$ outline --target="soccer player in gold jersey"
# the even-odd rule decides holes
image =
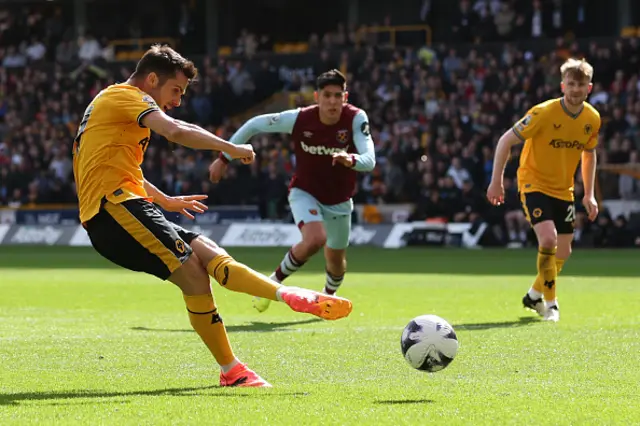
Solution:
[[[201,201],[207,197],[199,195],[173,197],[165,194],[144,178],[140,166],[149,143],[151,129],[175,143],[196,149],[221,151],[246,163],[253,162],[255,154],[250,144],[234,145],[197,126],[170,117],[165,112],[180,106],[182,97],[197,74],[195,65],[167,46],[152,46],[139,61],[135,71],[125,83],[112,85],[101,91],[88,106],[79,127],[73,146],[73,167],[79,202],[80,220],[97,252],[110,261],[130,270],[144,272],[174,283],[182,292],[191,323],[220,366],[220,385],[225,386],[271,387],[271,385],[237,359],[231,348],[225,327],[216,307],[210,284],[210,276],[227,289],[286,303],[295,311],[309,313],[325,319],[345,318],[352,310],[351,302],[346,299],[279,284],[236,261],[211,240],[168,221],[156,204],[169,212],[179,212],[190,218],[207,208]]]
[[[571,252],[575,219],[574,190],[574,177],[580,162],[585,194],[583,201],[589,220],[594,221],[598,214],[598,206],[594,196],[594,185],[596,166],[596,148],[601,122],[599,112],[585,100],[592,89],[593,67],[584,60],[569,59],[561,67],[563,97],[546,101],[531,108],[526,115],[501,137],[496,148],[491,182],[487,191],[487,198],[494,206],[504,202],[503,174],[511,147],[519,143],[524,143],[517,174],[518,186],[525,215],[533,227],[538,241],[537,275],[533,285],[523,299],[523,306],[535,311],[545,320],[557,322],[559,318],[559,307],[556,296],[556,279]]]

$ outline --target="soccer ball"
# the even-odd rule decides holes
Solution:
[[[432,372],[436,372],[445,368],[452,362],[456,355],[458,350],[459,344],[456,334],[451,325],[445,320],[435,315],[423,315],[417,317],[410,321],[404,329],[401,339],[401,349],[406,361],[414,368],[421,371]]]

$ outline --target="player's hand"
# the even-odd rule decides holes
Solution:
[[[165,210],[171,212],[177,212],[185,216],[190,219],[194,219],[194,216],[189,212],[192,211],[198,213],[203,213],[209,208],[204,204],[199,201],[206,199],[208,195],[190,195],[188,196],[183,196],[167,197],[161,206]]]
[[[222,159],[218,158],[209,166],[209,177],[210,181],[214,183],[218,183],[225,174],[227,169],[227,165]]]
[[[253,162],[255,158],[255,153],[251,144],[244,144],[240,145],[235,145],[231,150],[226,153],[235,159],[241,159],[242,164],[249,164]]]
[[[589,220],[593,222],[596,218],[599,212],[598,206],[597,202],[594,197],[585,196],[583,199],[583,204],[586,210],[588,217]]]
[[[491,182],[487,190],[487,198],[490,203],[495,206],[498,206],[504,203],[504,188],[502,182],[497,182],[491,181]]]
[[[351,168],[355,165],[354,160],[351,154],[344,151],[338,151],[340,152],[333,153],[332,156],[333,160],[332,161],[332,165],[340,164],[344,166],[344,167]]]

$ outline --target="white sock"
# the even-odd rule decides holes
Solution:
[[[512,231],[509,231],[509,240],[511,241],[515,241],[516,239],[516,232],[514,230],[510,230]]]
[[[293,249],[291,248],[285,255],[283,259],[278,267],[274,273],[278,278],[278,282],[282,282],[289,276],[295,272],[303,266],[305,262],[300,261],[295,258],[293,254]]]
[[[557,306],[555,307],[559,309],[559,308],[558,304],[557,299],[555,299],[551,301],[545,301],[545,306],[548,310],[551,306]]]
[[[532,286],[528,292],[528,296],[529,295],[531,299],[536,300],[540,299],[542,297],[542,293],[536,290],[535,290]]]
[[[220,366],[223,373],[227,373],[234,367],[240,363],[238,359],[237,358],[229,364],[222,366]]]
[[[325,287],[323,293],[332,295],[337,291],[341,285],[344,279],[344,275],[336,277],[331,274],[326,270],[326,280]]]
[[[277,277],[276,273],[275,272],[273,273],[268,277],[273,281],[274,281],[279,284],[281,284],[281,282]]]

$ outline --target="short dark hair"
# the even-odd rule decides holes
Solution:
[[[152,72],[156,73],[162,80],[175,77],[178,72],[182,72],[190,82],[196,79],[198,71],[193,62],[186,59],[168,45],[163,45],[155,44],[149,48],[138,62],[135,71],[132,76],[133,78],[145,77]]]
[[[337,69],[335,69],[325,72],[318,76],[316,83],[317,90],[321,90],[330,85],[336,85],[341,87],[346,91],[346,85],[347,81],[345,76]]]

